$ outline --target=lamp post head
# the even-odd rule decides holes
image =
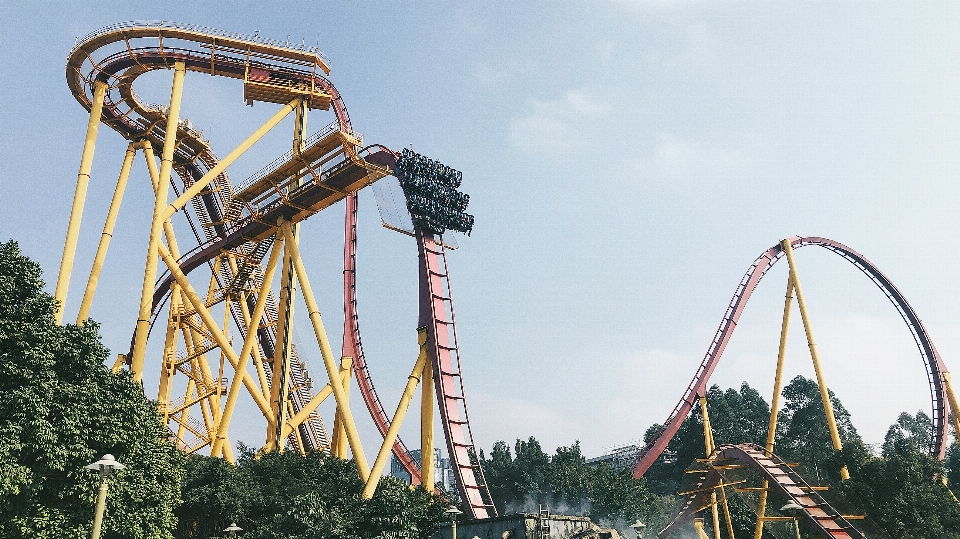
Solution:
[[[223,530],[225,532],[229,533],[231,537],[236,537],[237,532],[242,531],[244,531],[234,522],[228,527]]]
[[[639,520],[638,520],[633,524],[629,526],[636,532],[638,539],[641,539],[643,530],[646,528],[646,525]]]
[[[107,477],[115,470],[121,470],[125,468],[125,466],[115,460],[114,456],[110,454],[106,454],[98,461],[87,465],[86,468],[95,471],[99,472],[102,477]]]
[[[452,520],[456,520],[458,514],[459,516],[463,512],[454,506],[450,506],[444,513]]]
[[[804,509],[794,501],[791,501],[779,509],[783,512],[795,513]]]

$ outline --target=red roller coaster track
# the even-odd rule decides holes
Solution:
[[[659,432],[639,451],[634,467],[634,476],[638,478],[644,474],[662,453],[700,397],[705,395],[709,379],[733,333],[740,317],[751,295],[760,281],[773,265],[784,256],[783,248],[778,244],[767,250],[755,260],[740,282],[705,356],[680,401],[673,410]],[[863,256],[847,246],[835,241],[820,237],[794,237],[789,240],[793,249],[810,245],[821,247],[835,253],[858,268],[876,284],[898,311],[911,333],[919,350],[925,366],[932,399],[932,432],[930,453],[940,459],[944,458],[948,432],[948,412],[947,395],[943,376],[947,370],[923,324],[900,291],[878,268]]]
[[[758,446],[750,444],[720,446],[709,459],[712,464],[740,463],[753,469],[786,501],[796,503],[801,509],[802,516],[810,529],[826,539],[862,539],[866,537],[835,509],[812,487],[782,459]],[[659,537],[665,537],[682,525],[695,518],[698,512],[711,505],[711,493],[723,483],[723,478],[716,468],[705,470],[695,490],[691,493],[677,517],[663,530],[659,533]]]

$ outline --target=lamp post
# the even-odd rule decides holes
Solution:
[[[457,539],[456,521],[457,517],[463,512],[454,506],[450,506],[445,512],[451,520],[451,539]]]
[[[228,533],[232,539],[233,538],[236,537],[238,531],[244,531],[234,522],[228,527],[223,530],[223,531]]]
[[[634,524],[629,526],[635,531],[637,539],[642,539],[642,532],[647,526],[638,519]]]
[[[790,514],[792,516],[796,535],[796,539],[801,539],[798,521],[797,513],[804,509],[794,501],[791,501],[779,509],[781,510],[779,511]]]
[[[91,539],[100,539],[103,515],[105,508],[105,504],[108,488],[108,478],[114,470],[121,470],[126,467],[122,464],[117,462],[112,454],[106,454],[98,461],[87,465],[86,468],[100,473],[102,480],[99,490],[95,512]]]

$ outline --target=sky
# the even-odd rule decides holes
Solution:
[[[587,457],[641,438],[649,425],[666,419],[694,374],[743,273],[757,256],[786,236],[826,236],[861,252],[893,280],[923,320],[948,368],[960,368],[958,244],[960,183],[960,6],[944,2],[703,2],[692,0],[604,0],[562,3],[101,1],[92,3],[0,1],[0,61],[4,82],[0,87],[0,241],[13,239],[43,267],[49,292],[55,285],[87,117],[66,86],[63,66],[75,39],[105,25],[130,20],[172,20],[320,46],[331,62],[331,76],[366,142],[413,149],[462,171],[476,227],[449,256],[467,400],[476,443],[488,451],[495,441],[535,436],[548,451],[579,441]],[[897,312],[857,269],[825,250],[809,247],[795,254],[827,383],[845,405],[866,443],[878,443],[900,412],[930,411],[930,395],[919,353]],[[416,247],[412,239],[382,228],[371,191],[360,192],[358,292],[361,330],[368,363],[387,410],[393,410],[416,356]],[[152,203],[143,161],[136,163],[93,311],[105,342],[115,353],[126,350],[135,321]],[[781,262],[767,275],[754,295],[711,381],[727,389],[746,381],[770,401],[787,267]],[[240,82],[187,73],[182,111],[223,156],[277,109],[271,104],[244,107]],[[126,145],[120,136],[104,127],[99,136],[65,320],[75,316]],[[336,351],[339,345],[343,213],[339,204],[304,223],[301,244]],[[228,170],[234,183],[242,180],[289,148],[289,119]],[[232,439],[255,447],[263,443],[263,420],[247,401],[233,424]],[[814,376],[796,310],[785,375]],[[169,96],[170,72],[141,76],[135,90],[148,101],[163,103]],[[322,378],[320,358],[301,304],[297,333],[303,356]],[[148,396],[155,397],[160,345],[153,339],[145,379]],[[368,454],[379,445],[371,421],[358,419]],[[330,112],[314,111],[310,118],[311,132],[334,119]],[[415,448],[418,418],[409,419],[402,432]],[[364,408],[354,390],[354,412]]]

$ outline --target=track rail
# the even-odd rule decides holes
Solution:
[[[699,397],[704,395],[710,378],[736,327],[738,321],[751,295],[762,278],[784,254],[781,244],[777,244],[768,249],[755,260],[741,280],[725,312],[721,323],[701,363],[679,402],[673,410],[657,435],[639,451],[634,466],[634,476],[638,478],[644,474],[662,453],[680,427]],[[794,237],[790,239],[793,250],[808,245],[821,247],[835,253],[855,266],[874,282],[894,306],[905,322],[920,352],[926,371],[931,394],[932,408],[932,432],[930,454],[940,459],[945,455],[948,431],[948,408],[944,375],[948,372],[921,320],[900,291],[879,269],[862,255],[841,243],[823,237]]]
[[[433,367],[435,391],[439,406],[448,452],[463,506],[470,518],[481,519],[498,515],[489,492],[479,460],[471,430],[465,396],[448,269],[443,245],[432,235],[417,229],[416,236],[419,252],[420,283],[419,288],[420,302],[419,327],[427,327],[429,348]]]
[[[709,459],[710,464],[728,466],[734,463],[740,463],[753,469],[787,502],[792,501],[802,508],[801,513],[810,530],[827,539],[864,539],[864,535],[848,521],[783,460],[759,446],[752,444],[720,446]],[[679,515],[663,530],[659,533],[659,537],[665,537],[680,526],[689,522],[702,510],[711,505],[711,494],[723,481],[722,474],[712,467],[704,473],[694,492],[690,494]]]

